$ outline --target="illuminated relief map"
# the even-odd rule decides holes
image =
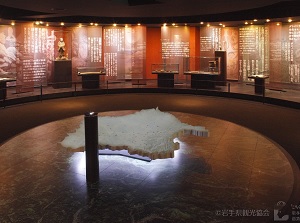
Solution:
[[[179,149],[179,143],[174,143],[173,140],[181,135],[193,135],[207,137],[208,135],[208,130],[200,126],[194,126],[183,123],[180,122],[176,117],[169,113],[160,111],[157,107],[157,109],[148,109],[139,111],[133,114],[123,116],[109,117],[111,116],[98,117],[98,134],[99,148],[101,149],[108,148],[114,150],[119,149],[117,150],[127,149],[130,154],[138,154],[143,156],[147,156],[153,159],[158,154],[162,157],[173,157],[174,150]],[[83,148],[85,145],[84,123],[83,121],[75,132],[69,133],[61,143],[64,147],[74,149]]]

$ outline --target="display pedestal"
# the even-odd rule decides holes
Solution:
[[[16,80],[15,78],[0,78],[0,100],[2,100],[6,99],[7,93],[7,82],[17,81]]]
[[[167,73],[154,73],[152,74],[157,74],[157,83],[158,87],[163,87],[174,88],[174,73],[169,72]]]
[[[72,64],[71,60],[55,60],[57,61],[53,61],[53,88],[68,88],[72,87]]]
[[[220,74],[215,78],[216,84],[217,85],[222,86],[226,86],[227,76],[227,62],[226,51],[215,51],[215,57],[219,57],[220,59],[219,72]]]
[[[265,80],[270,77],[269,76],[259,75],[252,75],[254,76],[250,76],[247,78],[254,79],[255,89],[255,94],[264,94],[265,92]]]
[[[196,72],[192,71],[194,72],[187,72],[183,74],[187,75],[191,75],[191,88],[198,89],[214,89],[216,84],[215,81],[216,77],[217,79],[218,74],[215,74],[211,72]]]
[[[100,88],[100,84],[99,77],[101,75],[106,75],[106,73],[100,72],[81,72],[77,75],[82,77],[82,88],[89,89],[91,89]]]

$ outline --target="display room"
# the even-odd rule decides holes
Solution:
[[[79,1],[44,1],[39,4],[18,0],[9,2],[0,0],[0,222],[6,223],[17,222],[147,222],[151,223],[182,222],[300,222],[300,112],[300,2],[287,0],[239,1],[204,0],[200,2],[192,0],[122,0],[118,1],[92,0],[83,4]]]

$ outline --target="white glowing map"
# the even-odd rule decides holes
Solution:
[[[109,117],[111,116],[98,117],[98,134],[99,148],[109,148],[113,150],[118,149],[126,149],[131,154],[137,154],[147,156],[153,159],[154,158],[173,157],[174,150],[179,149],[179,144],[172,141],[181,135],[189,135],[189,134],[206,137],[208,136],[208,131],[203,127],[189,125],[181,122],[173,115],[169,113],[160,111],[157,107],[157,109],[150,109],[142,110],[132,114],[121,116],[117,116]],[[68,135],[61,143],[64,147],[74,149],[83,148],[85,145],[84,121],[79,125],[81,126],[72,133],[68,133]]]

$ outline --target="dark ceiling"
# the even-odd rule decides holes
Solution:
[[[291,1],[287,0],[253,0],[249,1],[245,0],[167,0],[89,0],[85,1],[79,0],[68,1],[60,0],[27,1],[21,0],[0,0],[0,18],[8,20],[17,20],[24,21],[41,20],[49,22],[84,23],[96,22],[100,24],[109,24],[113,23],[128,24],[134,24],[138,23],[149,24],[160,24],[165,22],[170,23],[186,23],[190,24],[202,21],[207,22],[228,22],[249,20],[256,19],[276,19],[300,16],[300,0]]]

